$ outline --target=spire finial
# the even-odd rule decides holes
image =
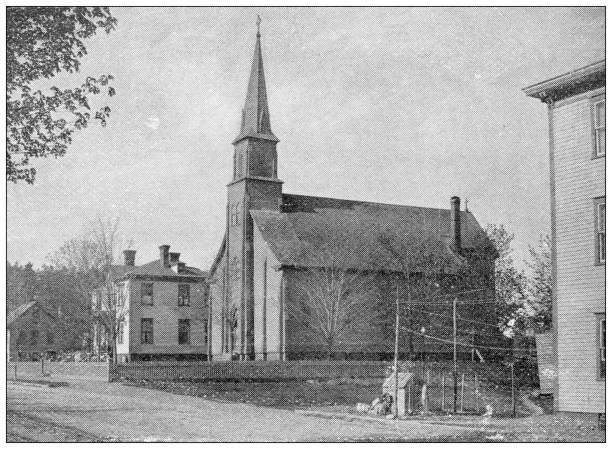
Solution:
[[[260,31],[261,17],[258,13],[256,21],[257,29],[257,36],[260,36]]]

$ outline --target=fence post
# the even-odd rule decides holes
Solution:
[[[13,380],[17,380],[17,369],[18,371],[17,364],[17,360],[14,365],[14,371]]]
[[[465,377],[465,373],[462,373],[461,380],[461,394],[460,411],[463,412],[464,410],[464,395]]]
[[[412,413],[412,391],[411,385],[412,387],[412,382],[411,380],[408,384],[408,412],[411,413]]]
[[[516,418],[516,403],[515,390],[514,369],[514,363],[510,363],[511,371],[511,380],[512,400],[512,405],[513,409],[512,416]]]
[[[44,357],[41,357],[41,374],[43,377],[45,373],[44,368]]]
[[[474,374],[474,397],[476,413],[479,414],[479,407],[478,388],[478,378],[477,374]]]
[[[442,401],[441,408],[444,413],[445,409],[445,374],[443,371],[442,376]]]

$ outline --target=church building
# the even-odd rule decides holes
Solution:
[[[435,332],[435,326],[452,326],[452,318],[444,324],[451,304],[442,293],[462,288],[451,283],[466,280],[460,273],[468,269],[472,260],[485,261],[485,279],[474,288],[479,320],[465,320],[459,339],[461,353],[473,352],[480,335],[474,324],[478,322],[491,324],[495,322],[492,310],[486,306],[494,295],[493,267],[495,252],[478,253],[482,248],[490,248],[483,230],[471,212],[460,210],[460,198],[452,197],[449,209],[394,205],[291,194],[283,191],[283,183],[278,176],[278,139],[273,132],[268,104],[261,45],[261,35],[258,27],[251,70],[239,133],[233,141],[233,177],[227,186],[226,228],[222,243],[210,270],[211,356],[214,360],[280,360],[327,356],[382,359],[393,353],[394,315],[381,312],[395,310],[396,295],[402,297],[402,310],[406,310],[406,298],[414,297],[399,280],[408,270],[410,281],[418,278],[418,266],[398,257],[394,250],[422,258],[424,251],[444,261],[443,280],[433,283],[428,295],[439,299],[413,311],[401,344],[410,351],[452,353],[452,347],[427,335],[448,335]],[[338,302],[331,305],[317,299],[317,292],[337,288]],[[475,316],[466,304],[461,316]],[[340,291],[336,277],[347,285]],[[325,285],[317,288],[318,277]],[[436,309],[424,309],[429,305],[438,305]]]

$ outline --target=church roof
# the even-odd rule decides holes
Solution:
[[[246,137],[251,137],[278,142],[278,140],[271,130],[270,115],[268,106],[267,95],[261,47],[261,35],[258,28],[254,53],[245,104],[242,114],[241,131],[234,141],[236,143]]]
[[[449,233],[451,225],[449,209],[441,209],[376,203],[297,195],[283,194],[283,205],[280,212],[264,210],[252,210],[251,214],[258,229],[281,265],[302,267],[321,266],[326,263],[320,255],[331,251],[345,253],[340,256],[334,256],[335,262],[346,268],[365,270],[379,270],[400,271],[400,266],[389,254],[380,238],[386,236],[407,251],[429,251],[442,257],[455,268],[465,263],[465,259],[451,249]],[[461,211],[462,248],[469,250],[477,247],[485,234],[472,213]]]

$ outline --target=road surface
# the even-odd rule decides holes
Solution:
[[[8,441],[172,441],[176,442],[199,441],[244,441],[255,442],[278,441],[426,441],[483,439],[482,432],[477,437],[471,428],[402,421],[350,421],[301,415],[292,411],[261,407],[245,404],[216,401],[105,382],[98,380],[71,379],[68,386],[53,388],[47,386],[8,381],[7,395],[7,427]]]

